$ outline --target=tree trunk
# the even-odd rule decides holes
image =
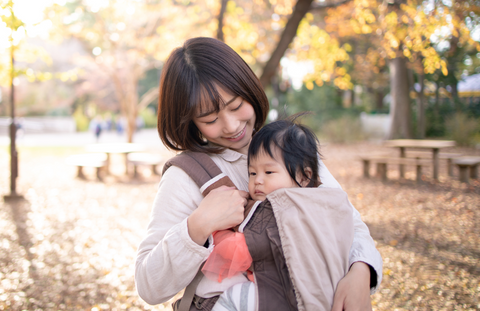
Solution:
[[[132,77],[128,82],[127,88],[128,88],[126,106],[126,112],[125,116],[127,120],[127,142],[132,144],[133,140],[133,136],[137,128],[136,123],[137,118],[138,114],[138,94],[137,90],[138,80]]]
[[[296,35],[297,30],[299,25],[301,21],[305,15],[310,9],[313,0],[298,0],[294,8],[293,12],[288,21],[282,33],[280,40],[270,58],[265,65],[263,69],[262,75],[260,77],[261,82],[264,87],[268,86],[271,82],[272,78],[275,74],[280,61],[288,47],[293,40]]]
[[[419,84],[420,84],[420,88],[419,92],[417,92],[418,97],[417,100],[417,132],[418,138],[423,139],[425,138],[425,96],[424,92],[425,84],[424,82],[425,78],[425,74],[421,72],[418,76]]]
[[[396,58],[391,60],[389,66],[390,70],[391,92],[391,106],[390,108],[391,124],[389,139],[406,138],[412,138],[411,129],[411,106],[409,93],[408,74],[406,63],[406,58],[402,55]]]
[[[375,110],[380,111],[383,109],[383,102],[384,94],[382,90],[377,89],[376,91],[375,89]]]
[[[223,27],[224,17],[228,1],[229,0],[221,0],[221,6],[218,18],[217,38],[218,40],[225,41],[224,38]]]
[[[436,85],[435,95],[435,99],[434,108],[435,119],[438,120],[439,116],[440,106],[440,91],[439,93],[440,87],[440,82],[437,81],[435,85]]]
[[[461,63],[463,59],[461,49],[459,52],[459,44],[460,38],[457,36],[452,36],[450,40],[450,50],[446,53],[447,59],[447,66],[449,81],[451,88],[451,97],[454,107],[457,111],[461,110],[463,105],[459,97],[458,90],[458,80],[455,74],[458,70],[458,63]],[[462,16],[457,13],[457,17],[461,20]]]
[[[264,88],[271,84],[271,79],[275,74],[280,61],[288,47],[295,37],[297,32],[298,27],[301,21],[307,12],[311,10],[323,10],[329,8],[338,7],[352,0],[341,0],[336,2],[326,3],[319,3],[312,5],[313,0],[298,0],[290,17],[281,35],[279,42],[264,67],[261,75],[260,80]]]
[[[133,142],[133,135],[136,129],[136,119],[138,115],[138,96],[137,89],[138,79],[132,69],[131,73],[130,71],[131,76],[125,77],[125,80],[121,81],[118,73],[113,73],[111,76],[114,83],[115,90],[116,96],[120,103],[120,108],[122,116],[124,117],[127,123],[126,126],[127,142]]]
[[[459,96],[458,91],[458,80],[455,76],[456,75],[452,74],[451,82],[452,80],[451,89],[451,96],[453,103],[454,107],[457,111],[461,111],[462,107],[462,103]],[[450,71],[452,69],[449,69],[449,75],[452,71],[453,74],[453,71],[454,70]]]

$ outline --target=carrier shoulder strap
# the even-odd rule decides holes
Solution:
[[[207,154],[198,152],[185,151],[168,160],[163,167],[162,176],[170,166],[176,166],[180,168],[188,174],[193,179],[200,189],[203,196],[205,196],[212,190],[224,185],[230,187],[236,187],[228,176],[222,172],[211,158]],[[201,269],[203,267],[203,263],[194,279],[186,288],[184,295],[181,299],[178,311],[189,311],[198,284],[203,276]],[[247,216],[253,205],[253,200],[249,200],[244,212],[245,217]],[[234,231],[238,231],[239,225],[233,228]]]
[[[185,151],[168,160],[165,164],[162,173],[163,175],[167,169],[172,166],[177,166],[187,173],[195,182],[198,186],[203,196],[206,196],[210,191],[223,185],[230,187],[235,187],[235,186],[228,176],[222,172],[211,158],[207,154],[198,152]]]

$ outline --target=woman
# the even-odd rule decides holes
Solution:
[[[167,301],[190,283],[201,265],[208,257],[213,248],[211,236],[212,232],[233,227],[242,222],[248,187],[247,152],[253,133],[259,129],[265,121],[268,110],[268,101],[259,80],[242,58],[223,42],[210,38],[194,38],[185,42],[184,46],[173,51],[163,69],[160,85],[158,128],[161,139],[168,148],[175,150],[188,150],[206,153],[233,182],[239,190],[224,187],[213,191],[203,199],[199,188],[185,172],[176,167],[169,168],[162,177],[155,200],[146,238],[140,244],[137,256],[135,277],[138,293],[147,303],[156,304]],[[381,280],[382,270],[382,261],[366,226],[361,220],[358,211],[352,207],[355,235],[350,254],[350,271],[339,283],[335,294],[333,310],[366,310],[370,308],[370,292],[374,292]],[[219,283],[203,278],[197,288],[196,295],[206,298],[218,295],[231,286],[244,281],[242,275]],[[341,187],[320,161],[321,180],[326,187]]]

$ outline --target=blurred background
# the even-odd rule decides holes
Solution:
[[[0,29],[0,133],[7,134],[10,112],[9,103],[12,79],[16,90],[15,100],[17,124],[25,132],[93,132],[98,122],[104,131],[116,131],[130,141],[138,129],[155,127],[157,88],[163,63],[173,48],[180,46],[186,39],[196,36],[211,36],[224,41],[237,51],[254,70],[267,90],[271,106],[270,121],[281,115],[307,110],[315,112],[308,122],[325,140],[348,141],[362,139],[448,137],[463,145],[479,144],[480,90],[480,34],[478,1],[430,0],[421,1],[385,0],[328,0],[214,1],[187,0],[183,1],[127,0],[69,1],[2,0]],[[11,55],[16,62],[12,72]]]
[[[137,296],[134,281],[134,264],[137,245],[144,238],[163,162],[174,154],[164,148],[156,132],[158,85],[162,67],[170,52],[189,38],[199,36],[218,37],[238,52],[260,78],[271,103],[267,122],[301,111],[315,112],[302,120],[319,135],[324,162],[341,185],[369,228],[384,261],[383,281],[379,291],[372,296],[373,310],[480,310],[480,180],[472,174],[462,182],[458,165],[452,168],[452,158],[469,155],[471,173],[480,164],[480,0],[43,0],[0,0],[0,192],[5,200],[0,202],[0,310],[170,310],[173,300],[151,307]],[[432,150],[422,153],[429,163],[419,172],[413,165],[401,172],[397,164],[389,167],[388,180],[366,178],[361,156],[386,152],[385,140],[400,138],[448,140],[440,155],[438,176],[432,173]]]

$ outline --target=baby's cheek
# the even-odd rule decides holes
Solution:
[[[252,183],[250,181],[248,185],[248,190],[251,197],[253,198],[254,194],[254,188]]]

